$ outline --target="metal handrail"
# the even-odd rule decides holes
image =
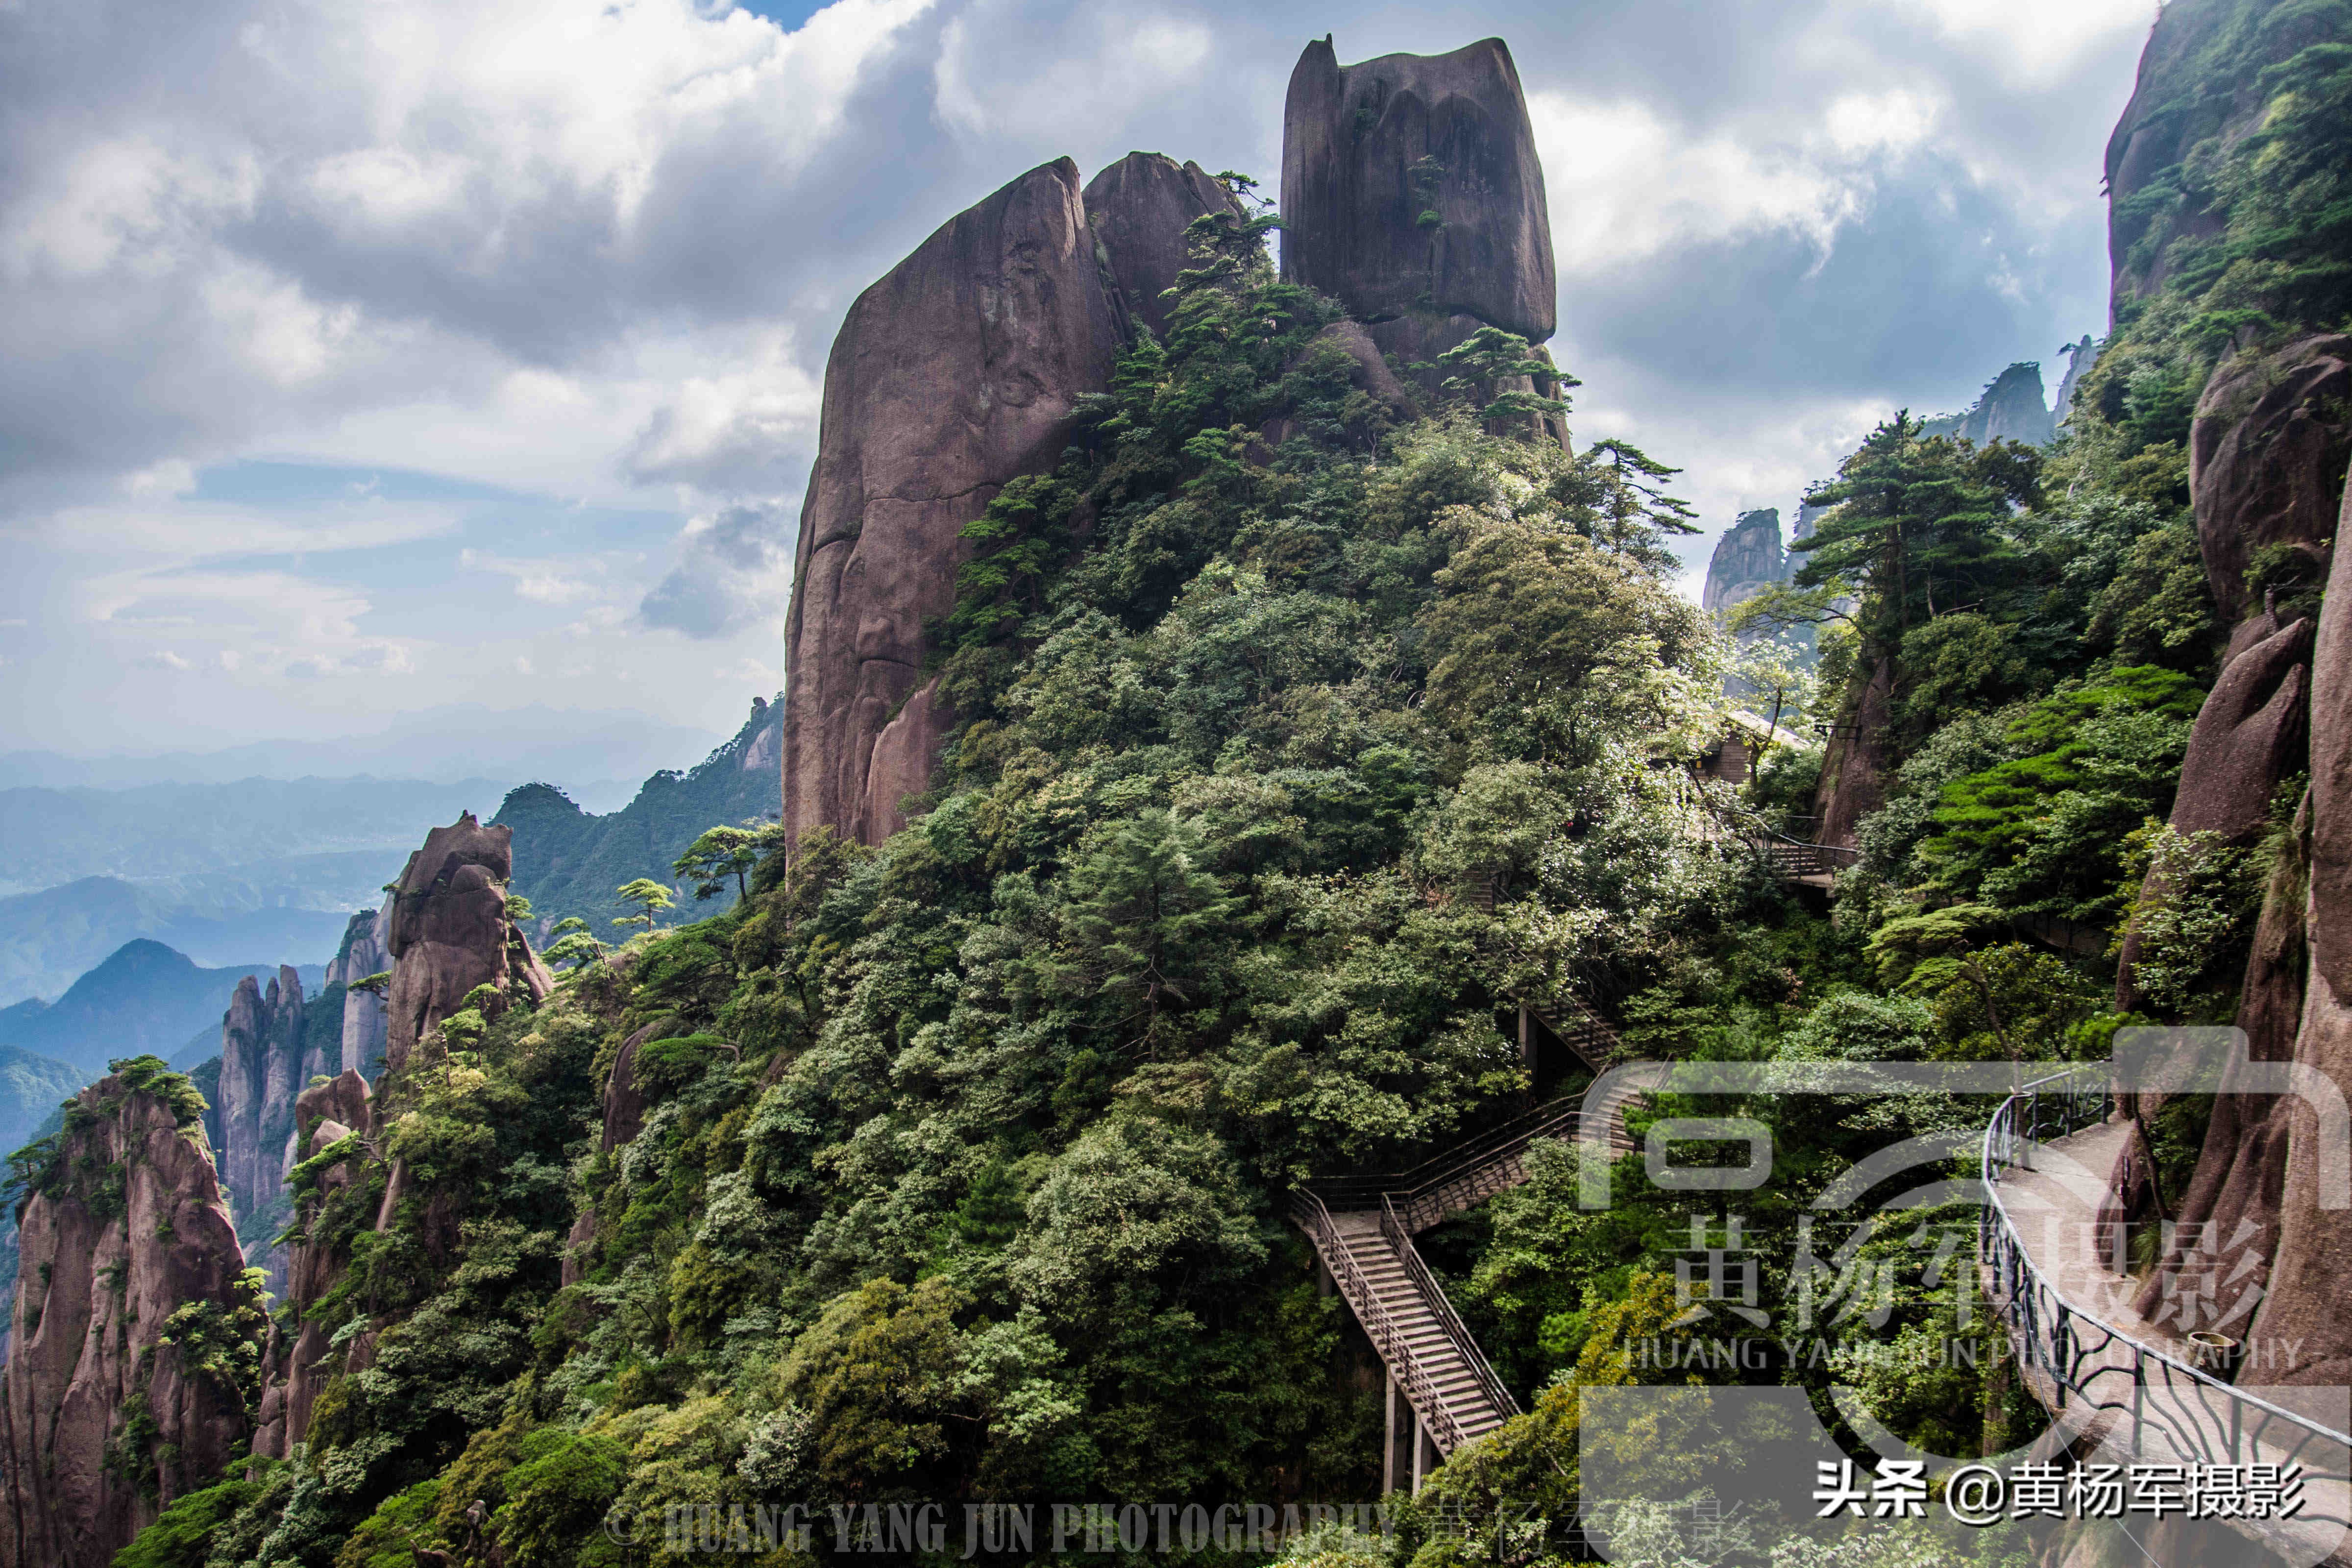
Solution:
[[[1444,1290],[1418,1252],[1393,1205],[1384,1199],[1381,1231],[1438,1320],[1440,1325],[1496,1413],[1507,1419],[1521,1414],[1517,1404],[1491,1368]]]
[[[1710,803],[1716,816],[1736,836],[1774,865],[1807,856],[1818,862],[1823,873],[1832,873],[1839,866],[1850,867],[1860,862],[1863,853],[1855,847],[1821,844],[1794,837],[1775,828],[1759,816],[1749,824],[1743,824],[1721,804]],[[1818,818],[1805,819],[1818,823]]]
[[[1564,1126],[1572,1127],[1581,1113],[1581,1097],[1565,1096],[1531,1109],[1468,1142],[1426,1160],[1402,1172],[1315,1178],[1306,1184],[1327,1199],[1338,1198],[1352,1208],[1372,1208],[1383,1194],[1415,1195],[1440,1185],[1468,1169],[1479,1167],[1520,1150],[1536,1137],[1549,1135]]]
[[[1994,1312],[2018,1340],[2021,1360],[2049,1381],[2053,1414],[2075,1405],[2130,1421],[2130,1450],[2136,1458],[2147,1452],[2150,1436],[2160,1436],[2181,1460],[2205,1464],[2242,1464],[2248,1445],[2268,1441],[2282,1464],[2296,1464],[2315,1443],[2352,1454],[2352,1436],[2222,1381],[2097,1319],[2063,1297],[2033,1261],[1999,1191],[1999,1173],[2026,1163],[2024,1152],[2049,1134],[2064,1135],[2105,1118],[2113,1102],[2108,1063],[2077,1067],[2023,1085],[2004,1100],[1987,1126],[1980,1163],[1986,1202],[1980,1213],[1979,1252],[1997,1289],[1988,1292]],[[2117,1398],[2093,1386],[2095,1383],[2129,1376],[2129,1398]],[[2352,1527],[2352,1519],[2305,1511],[2296,1521]],[[2117,1349],[2128,1354],[2127,1365],[2104,1360]],[[2341,1463],[2319,1473],[2340,1479]]]
[[[1470,1441],[1459,1420],[1428,1371],[1422,1364],[1402,1328],[1396,1324],[1342,1241],[1327,1208],[1312,1192],[1299,1191],[1293,1195],[1292,1216],[1307,1231],[1382,1360],[1447,1454]]]

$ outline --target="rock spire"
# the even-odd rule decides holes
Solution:
[[[782,757],[784,824],[794,832],[823,823],[871,844],[903,826],[902,797],[924,790],[952,717],[925,675],[924,622],[952,610],[957,570],[969,552],[960,534],[1009,479],[1051,468],[1066,442],[1078,396],[1106,386],[1119,338],[1073,163],[1063,158],[1029,172],[950,220],[853,303],[828,358],[817,458],[802,513],[793,597],[786,631],[788,679]],[[1147,247],[1125,247],[1138,267]]]
[[[0,1483],[7,1497],[0,1568],[107,1568],[114,1554],[176,1498],[212,1481],[247,1433],[251,1342],[262,1325],[257,1286],[248,1279],[199,1118],[200,1099],[191,1084],[152,1057],[129,1061],[77,1096],[46,1174],[36,1175],[23,1208],[11,1350],[0,1414]],[[185,1360],[189,1344],[207,1347],[204,1366]]]
[[[465,1004],[466,996],[486,984],[502,994],[492,1015],[519,989],[536,1004],[552,991],[552,976],[532,952],[523,932],[506,914],[506,889],[512,873],[509,828],[498,825],[483,826],[468,811],[451,825],[432,829],[422,847],[412,855],[387,905],[386,946],[394,963],[387,1007],[385,1066],[389,1071],[402,1068],[419,1039]]]

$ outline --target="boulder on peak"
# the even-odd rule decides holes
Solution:
[[[1543,175],[1517,72],[1504,41],[1490,37],[1438,57],[1395,53],[1342,68],[1328,37],[1308,44],[1294,70],[1285,104],[1282,275],[1335,295],[1358,318],[1376,322],[1413,313],[1471,318],[1539,342],[1550,338],[1557,325],[1557,283]]]
[[[460,1007],[466,995],[487,984],[509,996],[520,987],[536,1003],[552,990],[552,977],[531,952],[526,938],[506,913],[506,887],[512,875],[509,827],[481,824],[468,811],[454,824],[431,829],[422,847],[412,855],[390,898],[387,939],[394,971],[387,1003],[385,1063],[388,1070],[401,1068],[419,1040]]]
[[[1087,218],[1117,307],[1132,325],[1148,326],[1156,337],[1166,338],[1171,303],[1160,296],[1175,284],[1178,274],[1192,264],[1185,231],[1194,219],[1214,211],[1246,216],[1223,184],[1193,162],[1181,163],[1158,153],[1132,152],[1097,173],[1084,187],[1083,199]]]

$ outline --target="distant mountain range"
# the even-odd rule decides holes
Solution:
[[[0,1152],[12,1152],[32,1140],[65,1100],[92,1079],[69,1064],[0,1044]],[[13,1263],[13,1226],[5,1245]]]
[[[486,778],[572,780],[579,798],[625,800],[631,782],[709,747],[718,737],[711,731],[620,710],[563,710],[539,705],[500,710],[478,704],[457,704],[403,714],[377,733],[322,738],[312,734],[259,740],[216,751],[78,757],[41,750],[0,753],[0,785],[121,789],[158,784],[224,784],[259,778],[288,780],[372,774],[379,778],[447,782]]]
[[[24,787],[0,789],[0,892],[43,889],[93,876],[121,877],[147,886],[163,879],[227,873],[251,883],[334,891],[336,904],[349,903],[343,886],[358,875],[371,890],[388,875],[357,870],[413,848],[425,829],[466,809],[488,810],[510,784],[478,776],[452,783],[363,777],[282,779],[250,777],[231,783],[153,784],[122,789]]]
[[[530,899],[541,931],[565,915],[587,919],[599,940],[613,940],[612,918],[626,912],[612,897],[619,886],[640,877],[670,883],[672,863],[697,837],[711,826],[776,818],[782,807],[781,754],[782,694],[772,701],[754,698],[751,713],[737,734],[689,772],[656,772],[622,811],[602,816],[586,813],[563,791],[544,784],[527,784],[509,793],[493,821],[513,829],[514,889]],[[688,897],[669,914],[670,921],[698,919],[716,910]]]
[[[73,982],[55,1003],[24,1002],[0,1011],[0,1046],[49,1058],[82,1074],[74,1087],[102,1075],[110,1060],[146,1053],[172,1059],[209,1031],[215,1051],[221,1021],[239,980],[249,973],[267,979],[275,974],[276,964],[250,963],[215,968],[201,967],[184,953],[153,940],[128,942]],[[323,963],[297,966],[307,991],[323,985]],[[331,955],[336,942],[330,941],[324,952]]]
[[[320,963],[334,952],[352,909],[381,901],[375,889],[401,868],[406,854],[387,851],[351,885],[351,897],[318,900],[327,908],[302,908],[266,902],[272,890],[252,886],[210,889],[210,903],[186,902],[170,888],[136,885],[110,878],[89,878],[40,891],[0,899],[0,1005],[39,996],[57,999],[88,972],[136,938],[179,951],[199,964],[274,968],[278,962]]]

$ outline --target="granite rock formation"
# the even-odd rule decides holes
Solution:
[[[304,1312],[341,1281],[348,1260],[334,1249],[302,1239],[290,1246],[285,1292],[299,1324],[290,1341],[273,1325],[254,1447],[255,1453],[279,1458],[305,1437],[317,1397],[331,1375],[329,1336],[314,1322],[300,1321]],[[350,1135],[375,1136],[369,1088],[360,1072],[348,1069],[336,1078],[307,1088],[298,1098],[294,1117],[299,1134],[299,1157],[308,1161]],[[362,1181],[365,1155],[336,1162],[319,1173],[316,1186],[306,1197],[297,1217],[307,1226],[332,1195]]]
[[[341,1032],[308,1005],[296,970],[284,965],[264,992],[250,975],[240,980],[222,1024],[222,1049],[215,1112],[221,1132],[221,1179],[245,1242],[248,1263],[264,1270],[273,1294],[284,1287],[284,1257],[268,1240],[281,1226],[283,1178],[295,1160],[295,1098],[312,1079],[337,1070],[341,1049]]]
[[[2081,341],[2063,349],[2068,360],[2053,405],[2053,417],[2056,427],[2063,428],[2071,422],[2074,396],[2084,379],[2095,365],[2100,349],[2091,335],[2085,334]]]
[[[1498,327],[1540,345],[1557,330],[1557,286],[1544,179],[1516,68],[1503,41],[1492,37],[1442,56],[1390,55],[1342,68],[1328,37],[1308,45],[1293,71],[1285,107],[1283,276],[1336,296],[1367,328],[1373,342],[1428,397],[1438,395],[1450,372],[1428,367],[1484,326]],[[1514,377],[1504,389],[1559,395],[1554,380]],[[1537,420],[1539,432],[1564,443],[1565,423],[1549,416]]]
[[[2304,338],[2270,352],[2241,352],[2217,367],[2200,397],[2190,437],[2191,488],[2207,578],[2224,625],[2233,625],[2258,597],[2249,593],[2244,574],[2266,552],[2287,551],[2304,559],[2305,575],[2317,576],[2326,541],[2335,536],[2336,503],[2352,450],[2352,334],[2321,334]]]
[[[1099,172],[1083,191],[1066,158],[1029,172],[942,226],[851,306],[828,360],[819,446],[802,518],[787,640],[782,822],[793,836],[818,824],[873,844],[904,826],[903,802],[924,792],[954,716],[925,671],[925,625],[949,615],[967,547],[960,534],[1009,480],[1049,468],[1062,453],[1081,396],[1106,389],[1118,346],[1138,330],[1167,331],[1166,291],[1190,260],[1185,227],[1206,213],[1242,211],[1218,181],[1196,165],[1137,152]],[[1393,367],[1426,364],[1488,324],[1541,343],[1555,330],[1556,284],[1541,171],[1516,69],[1499,39],[1435,57],[1393,56],[1341,68],[1328,39],[1309,47],[1294,74],[1286,120],[1284,275],[1337,295],[1357,319],[1329,340],[1356,364],[1349,376],[1376,405],[1406,414],[1415,404]],[[1549,376],[1514,378],[1528,391],[1557,393]],[[1564,423],[1542,415],[1538,426],[1564,442]],[[1431,391],[1446,372],[1412,372]]]
[[[2217,832],[2243,846],[2266,827],[2273,796],[2282,782],[2303,771],[2311,700],[2310,622],[2254,599],[2246,572],[2259,559],[2292,584],[2315,577],[2328,555],[2352,441],[2352,335],[2325,334],[2297,340],[2273,353],[2239,353],[2216,368],[2201,396],[2190,439],[2191,487],[2200,551],[2210,589],[2225,624],[2234,625],[2219,679],[2198,714],[2169,823],[2177,833]],[[2138,942],[2127,934],[2117,975],[2118,1007],[2129,1011],[2138,1001],[2132,977]],[[2152,883],[2142,891],[2143,901],[2159,892]]]
[[[1924,433],[1954,437],[1982,446],[1996,440],[2011,440],[2032,446],[2045,445],[2054,437],[2056,418],[2044,402],[2045,391],[2038,363],[2022,362],[2011,364],[1983,390],[1976,403],[1967,412],[1925,422]]]
[[[793,832],[823,823],[866,842],[878,842],[902,825],[901,798],[924,789],[952,717],[923,678],[925,621],[952,609],[957,569],[969,552],[959,534],[1009,479],[1050,468],[1064,448],[1078,396],[1106,387],[1119,334],[1072,163],[1064,158],[1027,173],[946,224],[852,305],[828,359],[818,453],[802,514],[793,596],[786,632],[789,675],[783,739],[783,821]]]
[[[1780,515],[1776,508],[1744,511],[1716,543],[1703,588],[1702,605],[1710,613],[1720,616],[1768,588],[1789,580],[1794,564],[1782,549]]]
[[[2193,1267],[2221,1283],[2214,1305],[2222,1331],[2242,1337],[2265,1384],[2338,1388],[2352,1381],[2352,1326],[2340,1310],[2342,1281],[2352,1266],[2352,1211],[2323,1208],[2316,1179],[2322,1129],[2311,1102],[2303,1096],[2219,1095],[2179,1218],[2211,1242]],[[2309,651],[2309,786],[2272,873],[2243,984],[2238,1019],[2253,1062],[2292,1061],[2313,1068],[2342,1088],[2352,1084],[2352,574],[2338,553]],[[2210,709],[2236,685],[2259,695],[2261,670],[2282,666],[2299,677],[2306,623],[2280,626],[2268,615],[2241,628]],[[2141,1292],[2139,1310],[2156,1311],[2185,1260],[2177,1250]],[[2352,524],[2352,486],[2339,500],[2337,527]],[[2266,710],[2287,697],[2284,679]],[[2279,765],[2287,771],[2302,764],[2300,752]]]
[[[2190,736],[2169,826],[2181,835],[2213,832],[2240,846],[2254,842],[2268,826],[2271,797],[2281,782],[2304,769],[2312,623],[2299,617],[2281,625],[2277,616],[2267,614],[2241,626],[2218,681],[2200,708]]]
[[[1473,318],[1541,343],[1556,331],[1557,290],[1544,180],[1516,67],[1503,40],[1492,37],[1441,56],[1390,55],[1342,68],[1329,37],[1308,44],[1293,71],[1286,103],[1281,207],[1289,223],[1283,247],[1283,275],[1333,294],[1358,318],[1374,325],[1413,313]]]
[[[389,993],[385,1060],[387,1070],[400,1069],[422,1037],[459,1009],[475,988],[490,985],[501,996],[488,1011],[493,1016],[518,990],[541,1002],[552,989],[552,976],[533,953],[524,934],[507,915],[506,889],[512,871],[509,828],[481,824],[464,812],[456,823],[431,830],[424,846],[410,858],[388,905],[386,945],[394,962]]]
[[[2302,1014],[2292,1058],[2320,1072],[2340,1088],[2352,1086],[2352,569],[2338,552],[2318,626],[2312,664],[2313,694],[2309,788],[2304,822],[2308,834],[2304,943],[2307,955]],[[2279,1384],[2339,1387],[2352,1383],[2352,1321],[2342,1310],[2344,1281],[2352,1271],[2352,1210],[2322,1207],[2316,1152],[2324,1137],[2342,1138],[2341,1129],[2323,1130],[2312,1103],[2291,1096],[2274,1105],[2264,1128],[2273,1139],[2284,1131],[2284,1170],[2277,1204],[2277,1241],[2265,1294],[2246,1338],[2253,1346],[2273,1347],[2283,1371],[2265,1377]],[[2347,489],[2339,508],[2340,526],[2352,521],[2352,489]],[[2259,1208],[2250,1215],[2216,1215],[2225,1224],[2266,1217]]]
[[[2233,146],[2260,127],[2272,98],[2260,82],[2262,70],[2315,43],[2333,42],[2336,24],[2326,7],[2276,5],[2273,0],[2172,0],[2161,8],[2141,58],[2133,96],[2119,119],[2105,153],[2114,310],[2158,293],[2183,264],[2196,261],[2195,242],[2211,240],[2224,232],[2229,195],[2218,181],[2181,177],[2200,145]],[[2186,252],[2175,247],[2182,239],[2192,243]],[[2142,199],[2158,191],[2166,199]]]
[[[1825,752],[1817,795],[1817,841],[1825,845],[1853,847],[1859,819],[1883,806],[1891,750],[1889,736],[1893,706],[1892,660],[1882,660],[1864,689],[1847,726],[1835,731]]]
[[[1097,174],[1083,188],[1083,208],[1123,331],[1145,326],[1159,339],[1167,337],[1170,302],[1160,297],[1175,284],[1178,273],[1192,265],[1185,233],[1192,221],[1214,211],[1244,216],[1227,188],[1192,162],[1181,164],[1160,153],[1133,152]]]
[[[221,1331],[258,1331],[260,1316],[187,1083],[146,1058],[80,1091],[49,1179],[36,1184],[22,1210],[21,1257],[0,1433],[0,1482],[7,1495],[6,1523],[0,1531],[0,1568],[106,1568],[116,1552],[176,1498],[214,1479],[249,1430],[245,1392],[235,1381],[184,1363],[181,1346],[164,1338],[184,1309],[211,1316]]]
[[[386,1002],[381,991],[349,989],[357,982],[391,970],[392,962],[386,938],[388,921],[384,910],[357,912],[352,917],[338,952],[326,970],[327,984],[345,986],[339,1056],[320,1071],[355,1071],[363,1077],[373,1077],[380,1070],[386,1041]]]

